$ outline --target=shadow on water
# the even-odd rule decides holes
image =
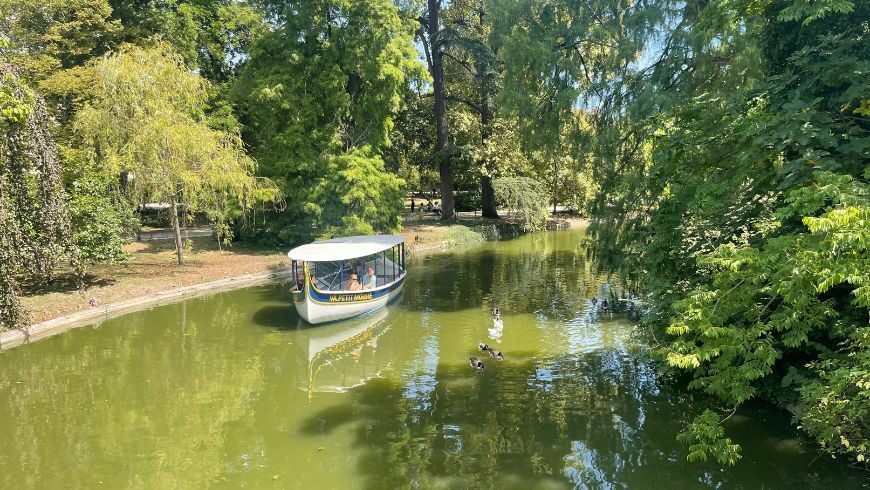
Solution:
[[[272,305],[264,306],[255,311],[252,317],[252,321],[258,326],[272,328],[280,330],[294,330],[302,328],[307,328],[308,324],[303,321],[298,315],[292,302],[288,305]]]

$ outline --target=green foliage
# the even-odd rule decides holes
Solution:
[[[400,215],[403,205],[404,181],[385,171],[383,161],[366,149],[360,149],[341,156],[329,157],[325,164],[325,174],[315,186],[310,201],[305,204],[305,211],[310,214],[322,238],[379,233],[388,234],[397,232],[401,227]]]
[[[446,233],[440,238],[454,246],[465,246],[482,243],[488,241],[492,241],[516,237],[523,231],[521,226],[507,223],[477,223],[473,224],[460,224],[448,226]]]
[[[198,76],[186,70],[179,59],[164,46],[146,49],[129,46],[117,54],[105,57],[95,64],[98,80],[93,99],[77,114],[75,127],[82,140],[82,145],[90,150],[93,158],[108,176],[128,172],[134,177],[130,191],[135,203],[145,196],[152,200],[183,205],[188,212],[205,211],[214,216],[234,203],[244,209],[253,205],[255,190],[263,185],[254,178],[255,162],[245,154],[238,135],[210,128],[204,119],[203,111],[207,97],[206,82]],[[182,259],[182,243],[177,243],[180,263]],[[272,189],[266,197],[275,199],[277,193]]]
[[[50,121],[43,100],[31,91],[11,67],[0,65],[0,141],[0,221],[3,225],[0,229],[0,330],[24,326],[28,322],[18,300],[20,283],[47,280],[59,262],[67,258],[77,267],[77,252],[71,240],[70,225],[61,178],[61,167],[56,148],[49,132]]]
[[[364,230],[367,218],[363,216],[347,216],[344,224],[331,218],[332,211],[325,209],[322,215],[311,215],[309,203],[319,204],[314,197],[323,180],[336,179],[327,169],[342,155],[349,154],[351,162],[361,159],[355,149],[370,148],[363,153],[375,157],[389,144],[388,135],[393,126],[393,116],[400,110],[408,78],[422,74],[412,42],[416,20],[404,17],[395,4],[387,0],[370,1],[348,0],[309,0],[287,9],[282,2],[265,3],[281,25],[256,42],[232,92],[246,130],[243,135],[259,162],[261,174],[273,179],[286,194],[289,207],[282,216],[269,215],[258,231],[260,235],[286,242],[305,240],[317,235],[335,233],[334,229],[321,229],[317,226]],[[379,222],[372,227],[390,229],[395,225]]]
[[[648,286],[650,310],[645,322],[657,339],[665,339],[659,350],[665,363],[691,375],[690,386],[734,407],[757,396],[785,405],[796,414],[798,422],[829,451],[866,460],[867,427],[855,421],[870,419],[865,379],[870,273],[870,200],[867,118],[861,108],[868,91],[868,5],[798,1],[755,4],[709,4],[699,11],[685,10],[683,21],[664,37],[670,50],[648,67],[630,68],[621,75],[617,91],[601,93],[621,118],[597,118],[591,152],[604,189],[594,205],[599,215],[593,230],[604,265]],[[690,443],[691,458],[733,463],[736,452],[713,414],[703,414],[680,438]],[[730,35],[727,45],[714,41]],[[692,48],[688,60],[683,46]]]
[[[832,13],[847,14],[853,11],[854,6],[854,2],[846,0],[796,0],[790,5],[782,10],[778,16],[778,20],[783,21],[796,21],[801,20],[805,26]]]
[[[687,459],[691,462],[706,461],[710,458],[714,458],[721,464],[733,465],[741,458],[740,447],[724,436],[725,432],[716,413],[710,410],[705,410],[702,414],[695,418],[686,430],[678,435],[678,439],[689,446],[689,452]]]
[[[81,260],[92,263],[121,261],[129,258],[124,249],[138,224],[130,204],[108,190],[110,186],[105,182],[95,179],[97,174],[75,181],[70,189],[69,209],[73,232],[73,240],[79,251]]]
[[[0,47],[0,60],[19,66],[23,76],[32,81],[47,79],[66,69],[79,65],[91,57],[106,52],[121,26],[110,18],[111,10],[108,0],[0,0],[0,30],[9,41],[6,48]]]
[[[178,0],[170,2],[158,0],[108,0],[112,8],[112,15],[122,27],[118,37],[124,42],[142,44],[156,37],[171,45],[182,57],[188,67],[197,69],[200,75],[211,81],[224,82],[231,78],[252,42],[265,31],[266,25],[262,16],[250,3],[231,0]]]
[[[870,328],[863,326],[850,334],[837,351],[824,354],[808,365],[813,376],[807,383],[801,384],[799,389],[804,405],[801,421],[803,428],[830,452],[848,455],[860,462],[866,462],[870,457],[870,430],[866,425],[867,415],[870,411]]]
[[[501,202],[508,210],[511,216],[519,221],[525,231],[534,231],[544,229],[548,219],[546,194],[543,185],[533,179],[526,177],[505,177],[496,179],[493,183],[497,201]]]

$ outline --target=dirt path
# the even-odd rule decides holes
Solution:
[[[110,265],[98,265],[88,271],[84,290],[80,291],[71,275],[61,275],[47,287],[30,289],[22,299],[22,304],[30,313],[31,322],[35,323],[59,316],[88,309],[93,309],[117,302],[185,286],[226,278],[277,270],[288,266],[286,251],[265,249],[235,244],[229,251],[218,251],[216,242],[210,237],[193,237],[193,251],[188,254],[184,265],[179,266],[175,264],[174,244],[171,240],[129,244],[128,250],[132,255],[131,260],[125,263]]]

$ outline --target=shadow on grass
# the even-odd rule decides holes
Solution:
[[[116,283],[116,279],[97,276],[86,272],[83,277],[80,278],[71,273],[62,273],[54,276],[51,281],[43,283],[24,284],[22,288],[25,297],[32,296],[36,296],[55,292],[60,293],[68,293],[78,291],[82,287],[86,290],[95,287],[103,287],[110,286]]]

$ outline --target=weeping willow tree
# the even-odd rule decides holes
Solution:
[[[542,184],[534,179],[526,177],[504,177],[493,180],[495,199],[506,207],[510,216],[521,223],[525,231],[535,231],[543,229],[547,222],[547,194]]]
[[[59,262],[65,258],[75,260],[77,255],[72,240],[64,190],[61,181],[61,167],[56,148],[48,130],[48,117],[43,100],[18,77],[15,69],[9,66],[0,66],[0,191],[0,297],[0,330],[22,327],[28,321],[18,299],[20,285],[24,282],[48,280]]]
[[[127,46],[119,52],[102,58],[94,64],[97,84],[93,89],[94,97],[77,115],[74,125],[82,144],[101,171],[114,175],[126,174],[132,178],[128,190],[136,202],[146,199],[169,204],[179,266],[185,262],[179,212],[204,212],[213,219],[219,236],[226,233],[224,218],[234,211],[242,214],[257,201],[274,201],[279,197],[276,188],[268,181],[254,177],[256,164],[244,151],[238,134],[213,128],[208,125],[204,114],[208,93],[207,81],[184,67],[182,60],[165,45],[159,45],[149,48]]]

